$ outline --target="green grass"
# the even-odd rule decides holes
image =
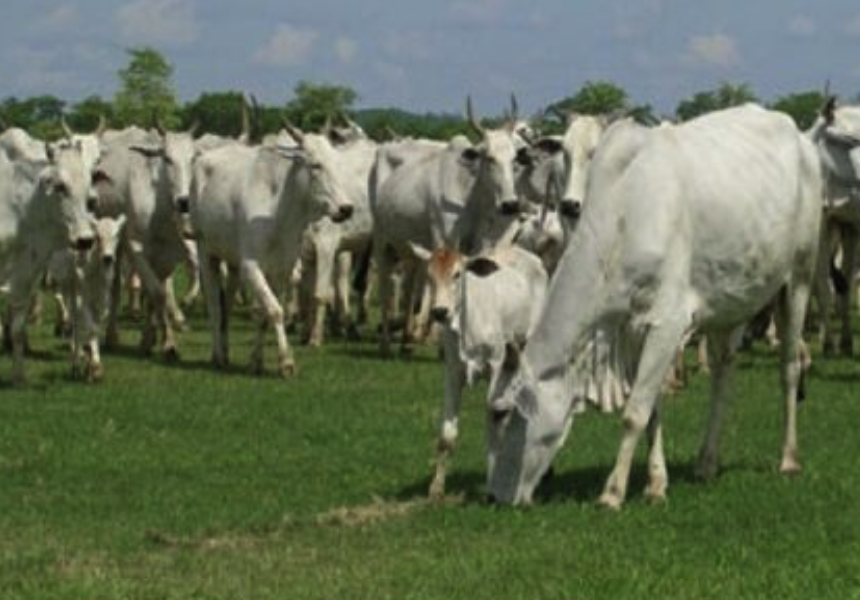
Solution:
[[[69,379],[64,347],[39,328],[32,339],[39,356],[28,361],[29,386],[23,390],[0,387],[0,599],[37,598],[409,599],[590,598],[811,598],[860,599],[860,396],[856,393],[860,363],[817,360],[800,416],[802,476],[787,479],[776,472],[782,427],[776,361],[764,347],[742,357],[736,398],[724,435],[722,474],[711,484],[698,484],[690,475],[705,417],[707,378],[696,376],[687,390],[666,402],[665,431],[671,482],[667,506],[651,506],[642,499],[644,451],[640,453],[627,505],[619,515],[600,510],[594,504],[616,454],[619,419],[589,414],[579,420],[557,463],[557,476],[536,507],[525,510],[498,509],[483,504],[483,389],[471,390],[465,403],[462,440],[453,464],[448,490],[464,499],[437,506],[410,502],[424,493],[429,479],[444,370],[433,349],[422,349],[411,362],[377,360],[374,345],[333,343],[321,351],[298,350],[299,377],[291,381],[246,376],[242,370],[250,352],[250,329],[240,318],[234,332],[234,371],[223,375],[208,369],[208,339],[201,316],[194,316],[194,331],[181,336],[182,363],[169,365],[135,356],[136,332],[124,331],[125,352],[106,356],[106,381],[92,387]],[[0,377],[9,382],[10,362],[4,356]],[[273,371],[274,348],[269,347],[268,368]]]

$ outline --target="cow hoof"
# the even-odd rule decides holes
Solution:
[[[26,377],[22,374],[13,374],[12,381],[12,386],[16,388],[21,388],[26,386]]]
[[[704,460],[700,460],[696,466],[694,472],[695,477],[701,481],[706,482],[712,481],[717,476],[717,465],[714,461]]]
[[[445,498],[445,483],[444,478],[440,478],[436,477],[432,482],[428,491],[428,496],[431,501],[436,502],[442,502]]]
[[[216,370],[224,370],[228,368],[229,364],[229,360],[225,357],[221,358],[213,356],[211,359],[211,363]]]
[[[285,362],[281,364],[279,368],[279,372],[280,376],[284,379],[289,379],[297,375],[297,368],[294,361],[290,360]]]
[[[647,502],[653,504],[665,504],[667,501],[666,490],[666,486],[664,482],[657,483],[652,483],[647,486],[644,492],[644,496]]]
[[[799,475],[802,469],[799,460],[793,455],[790,454],[783,457],[780,467],[780,472],[785,475]]]
[[[102,381],[104,374],[104,369],[102,363],[97,363],[89,366],[87,381],[90,383],[97,383]]]
[[[178,351],[175,347],[165,348],[163,354],[164,358],[167,363],[172,364],[179,362],[180,358]]]
[[[598,501],[599,506],[614,512],[620,511],[623,501],[617,494],[610,492],[604,492],[600,497]]]

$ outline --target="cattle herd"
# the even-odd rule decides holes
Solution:
[[[99,343],[117,344],[119,303],[124,281],[139,279],[146,299],[141,348],[175,361],[184,318],[174,293],[173,275],[185,263],[192,286],[204,294],[215,369],[229,365],[229,318],[235,302],[252,302],[257,323],[250,369],[263,372],[266,330],[276,332],[278,373],[288,378],[297,370],[285,323],[301,320],[308,344],[322,344],[327,316],[354,337],[366,311],[368,281],[375,280],[380,304],[380,355],[391,356],[395,333],[403,353],[418,341],[437,336],[445,357],[444,400],[431,496],[444,495],[446,466],[456,442],[462,389],[477,378],[487,377],[488,496],[492,501],[528,505],[576,417],[589,404],[623,413],[624,429],[617,460],[599,501],[617,509],[625,498],[632,458],[643,431],[649,444],[647,496],[664,498],[668,481],[662,446],[660,398],[678,355],[695,332],[706,340],[713,385],[711,413],[697,466],[706,479],[717,472],[720,430],[737,350],[751,320],[768,308],[779,350],[785,419],[781,471],[799,471],[795,410],[809,356],[802,338],[810,298],[815,297],[824,353],[835,349],[828,317],[835,303],[841,318],[841,350],[851,353],[850,301],[858,242],[856,189],[860,179],[860,108],[839,106],[830,98],[810,131],[801,132],[787,116],[751,104],[716,112],[682,124],[641,125],[626,117],[569,115],[563,136],[542,136],[517,115],[515,100],[507,122],[495,129],[483,126],[467,100],[467,116],[476,141],[459,136],[447,142],[405,138],[375,143],[352,121],[305,133],[285,122],[281,132],[254,145],[246,133],[237,139],[137,127],[80,134],[64,126],[65,138],[46,144],[13,127],[0,134],[0,265],[9,308],[3,324],[13,351],[13,382],[23,384],[27,321],[38,288],[50,281],[68,314],[74,373],[93,382],[104,376]]]

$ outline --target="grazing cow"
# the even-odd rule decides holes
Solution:
[[[66,305],[72,308],[72,376],[82,376],[90,382],[99,381],[103,376],[103,366],[101,362],[99,342],[99,331],[106,317],[116,267],[117,251],[126,216],[122,215],[117,219],[106,217],[93,221],[93,228],[96,235],[95,246],[87,253],[75,253],[69,250],[58,251],[53,255],[48,272],[57,285]]]
[[[430,496],[438,498],[444,495],[447,462],[454,449],[458,436],[459,414],[463,387],[474,383],[478,377],[487,377],[493,385],[499,376],[506,344],[524,344],[536,321],[543,303],[548,279],[546,271],[537,256],[517,246],[502,246],[476,258],[468,259],[456,251],[445,248],[430,253],[422,249],[416,249],[428,262],[428,280],[432,300],[431,316],[444,327],[445,377],[445,398],[438,443],[435,473],[430,489]]]
[[[851,325],[851,308],[856,291],[851,283],[858,272],[857,253],[860,248],[860,197],[857,192],[860,179],[860,107],[841,106],[837,108],[834,98],[829,98],[819,117],[807,134],[816,146],[822,161],[825,189],[824,222],[816,285],[816,296],[819,306],[822,347],[825,354],[833,354],[835,345],[833,333],[829,322],[832,297],[829,278],[833,268],[831,263],[834,234],[838,232],[842,248],[842,282],[850,282],[839,292],[844,292],[838,306],[841,328],[839,348],[847,356],[853,355],[853,337]]]
[[[711,478],[717,471],[720,426],[728,398],[738,333],[759,310],[775,297],[782,340],[782,373],[785,425],[781,471],[797,472],[796,403],[802,368],[798,348],[815,267],[821,216],[822,182],[817,152],[787,116],[749,105],[710,114],[677,127],[649,130],[629,122],[612,128],[594,156],[582,219],[572,237],[550,287],[543,312],[522,353],[508,347],[505,372],[498,380],[489,412],[488,482],[490,499],[513,504],[530,503],[535,488],[564,441],[575,409],[570,363],[599,331],[610,336],[609,344],[623,353],[634,385],[624,411],[624,433],[617,461],[600,501],[608,507],[619,508],[625,497],[632,458],[641,433],[647,428],[650,442],[648,496],[664,498],[667,481],[660,426],[658,396],[681,341],[696,328],[708,334],[714,393],[708,429],[699,458],[698,473]]]
[[[220,266],[223,262],[236,271],[252,292],[261,312],[251,364],[252,372],[261,373],[263,366],[263,335],[267,324],[275,330],[278,344],[278,367],[281,375],[287,377],[295,373],[295,365],[284,327],[284,314],[277,293],[291,272],[299,256],[303,235],[310,224],[326,215],[336,222],[347,220],[353,211],[338,154],[325,136],[304,133],[294,128],[289,128],[296,144],[292,147],[263,147],[254,149],[240,146],[229,146],[207,153],[196,162],[191,201],[191,219],[200,252],[202,280],[213,338],[212,361],[218,368],[228,365],[227,324],[230,296],[225,293],[220,277]]]
[[[69,247],[83,252],[92,247],[95,237],[85,208],[91,185],[91,174],[85,167],[81,143],[65,140],[47,147],[47,161],[9,160],[4,153],[0,153],[0,281],[9,282],[12,319],[13,364],[13,380],[17,385],[24,382],[23,359],[26,321],[32,295],[36,284],[44,272],[53,253],[58,250]]]
[[[511,122],[501,129],[485,130],[477,121],[472,111],[471,102],[467,102],[467,112],[471,126],[483,137],[479,146],[465,145],[458,140],[439,150],[423,151],[420,157],[407,161],[381,181],[379,177],[373,177],[371,189],[371,208],[375,225],[373,247],[378,273],[382,323],[381,349],[384,355],[390,355],[390,323],[392,292],[391,275],[397,260],[411,260],[411,243],[432,250],[447,246],[469,254],[475,254],[493,245],[509,227],[519,211],[519,203],[515,188],[514,173],[515,148]],[[409,309],[404,334],[404,347],[408,345],[412,314]]]

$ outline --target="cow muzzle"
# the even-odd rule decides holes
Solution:
[[[352,217],[355,208],[351,205],[341,205],[337,210],[331,217],[332,221],[336,223],[340,223],[345,221]]]
[[[92,213],[96,213],[99,204],[98,199],[96,196],[91,196],[87,198],[85,206],[87,212]]]
[[[190,200],[188,196],[183,196],[176,199],[176,207],[179,213],[183,215],[186,215],[190,213]]]
[[[560,202],[560,213],[564,216],[570,218],[577,219],[580,217],[582,210],[582,203],[580,200],[572,199],[565,199]]]
[[[95,241],[94,237],[78,237],[73,243],[74,249],[81,252],[85,252],[90,250],[94,245]]]
[[[110,255],[106,255],[102,257],[102,263],[105,268],[110,268],[113,266],[114,262],[114,256]]]
[[[441,306],[431,308],[430,315],[433,320],[438,323],[443,323],[448,320],[449,313],[449,309]]]

